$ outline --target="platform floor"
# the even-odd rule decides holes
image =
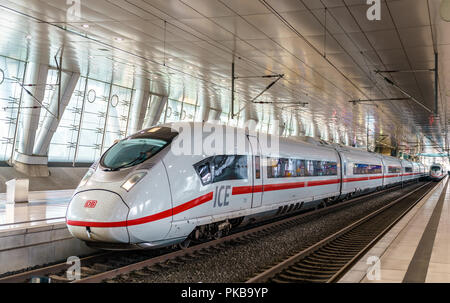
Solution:
[[[450,192],[447,177],[421,201],[404,217],[370,250],[353,267],[339,282],[370,283],[450,283]]]
[[[6,201],[6,194],[0,194],[0,231],[21,228],[26,228],[41,225],[52,224],[60,222],[64,222],[66,213],[67,206],[74,191],[75,190],[53,190],[51,191],[38,191],[29,193],[29,203],[7,204]]]

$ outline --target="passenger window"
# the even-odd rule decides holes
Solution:
[[[268,173],[268,178],[281,178],[292,177],[315,176],[328,176],[337,175],[337,163],[335,162],[324,161],[304,160],[297,159],[277,158],[269,158]]]
[[[229,155],[231,156],[215,156],[213,162],[213,175],[214,173],[213,183],[229,180],[248,179],[248,173],[247,156]]]
[[[382,167],[379,165],[358,164],[354,164],[354,167],[353,172],[355,175],[368,174],[381,174],[382,172]]]
[[[322,162],[324,163],[323,165],[325,173],[325,175],[337,175],[337,163],[335,162]]]
[[[305,176],[305,161],[303,160],[296,160],[297,167],[296,170],[296,176],[298,177]]]
[[[202,183],[204,185],[210,184],[212,180],[212,177],[210,165],[210,159],[211,161],[210,157],[209,159],[203,161],[199,163],[194,166],[196,171],[199,176]]]
[[[368,174],[368,166],[370,165],[364,164],[354,164],[353,174],[357,175],[358,174]]]
[[[314,174],[312,175],[317,176],[323,176],[324,174],[324,170],[322,164],[322,162],[320,161],[313,161],[314,163]]]
[[[389,166],[388,168],[388,172],[391,173],[400,173],[400,167]]]
[[[259,156],[255,156],[255,177],[256,179],[260,179],[260,158]]]

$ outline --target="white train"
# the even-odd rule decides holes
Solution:
[[[75,191],[67,211],[66,222],[72,235],[86,242],[89,246],[106,249],[129,249],[162,247],[176,244],[187,245],[191,239],[206,239],[220,236],[238,225],[248,224],[260,219],[281,215],[323,205],[329,202],[420,178],[425,176],[425,167],[421,164],[346,147],[322,144],[313,144],[293,139],[280,138],[278,157],[269,157],[261,151],[259,136],[246,135],[245,139],[251,150],[248,154],[238,154],[235,149],[230,148],[215,156],[193,155],[181,156],[174,153],[171,145],[178,134],[173,124],[146,129],[115,144],[89,170]],[[192,123],[192,129],[202,129],[203,124],[196,128],[196,123]],[[206,138],[202,131],[200,138]]]
[[[441,180],[444,176],[444,169],[442,165],[440,164],[432,164],[430,168],[430,179],[433,180],[437,181]]]

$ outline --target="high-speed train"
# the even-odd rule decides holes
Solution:
[[[224,145],[222,149],[211,154],[181,154],[174,148],[179,129],[175,123],[157,126],[143,130],[116,143],[89,169],[74,193],[66,214],[66,223],[72,235],[86,242],[89,246],[105,249],[131,249],[163,247],[178,244],[185,246],[192,240],[201,240],[219,237],[238,225],[250,224],[258,220],[300,211],[312,207],[321,207],[330,202],[404,182],[412,181],[425,176],[425,167],[421,164],[347,147],[317,143],[313,144],[292,138],[279,138],[279,151],[276,156],[266,154],[260,144],[261,134],[244,133],[244,141],[249,147],[249,153],[242,153],[234,146]],[[202,131],[203,127],[218,127],[200,123],[189,123],[192,128],[192,142],[183,142],[191,146],[209,140],[209,134]]]
[[[439,181],[440,180],[444,177],[444,170],[442,165],[440,164],[432,164],[430,168],[430,172],[429,176],[431,180]]]

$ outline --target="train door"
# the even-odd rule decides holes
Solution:
[[[381,158],[382,166],[382,187],[384,188],[386,185],[386,180],[387,182],[386,176],[388,172],[388,165],[385,160],[386,159]]]
[[[248,137],[250,143],[251,151],[252,162],[251,160],[252,166],[252,193],[253,191],[252,198],[252,208],[256,208],[262,206],[263,186],[263,179],[262,166],[261,151],[259,142],[257,137],[248,135]]]
[[[343,181],[345,174],[345,168],[346,162],[343,155],[339,150],[335,148],[335,150],[338,156],[339,162],[338,168],[340,168],[338,173],[339,175],[340,182],[339,189],[339,198],[338,196],[339,200],[343,194]]]

